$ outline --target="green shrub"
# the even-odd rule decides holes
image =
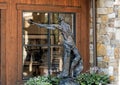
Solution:
[[[110,83],[109,76],[104,74],[90,73],[81,73],[81,74],[77,76],[76,81],[81,85],[100,85],[98,84],[104,85],[108,85],[106,84]]]
[[[44,76],[39,76],[37,77],[31,78],[28,80],[27,81],[24,85],[58,85],[59,83],[59,81],[60,79],[56,77]]]

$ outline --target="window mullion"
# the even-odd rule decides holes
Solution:
[[[48,57],[48,74],[50,75],[51,64],[50,60],[51,62],[51,55],[50,57],[51,53],[50,50],[51,46],[50,37],[50,30],[48,28],[48,55],[47,53]],[[48,13],[48,24],[50,24],[50,13]]]

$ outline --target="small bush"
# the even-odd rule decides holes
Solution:
[[[104,85],[108,85],[106,84],[110,83],[109,76],[104,74],[90,73],[81,73],[78,77],[77,75],[76,81],[81,85],[100,85],[98,84]]]
[[[39,76],[37,77],[31,78],[28,80],[27,81],[24,85],[58,85],[59,83],[59,81],[60,79],[56,77],[44,76]]]

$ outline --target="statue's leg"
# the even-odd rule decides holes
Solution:
[[[60,77],[69,77],[70,65],[70,51],[71,51],[69,46],[65,44],[64,46],[64,50],[63,61],[63,69],[59,76]]]
[[[74,59],[72,60],[71,67],[71,72],[72,76],[71,74],[72,78],[74,76],[75,78],[76,74],[77,76],[79,72],[80,73],[82,71],[83,67],[83,62],[79,52],[77,48],[73,48],[72,50],[74,55]]]
[[[74,76],[75,77],[81,73],[83,69],[83,63],[82,59],[80,60],[79,60],[78,64],[74,69],[73,77]]]

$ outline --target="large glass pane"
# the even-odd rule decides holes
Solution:
[[[53,44],[58,45],[62,45],[63,44],[62,39],[63,41],[63,38],[60,31],[58,29],[52,30],[51,31],[50,39],[52,39],[50,41],[53,46]]]
[[[36,76],[41,75],[48,75],[48,57],[47,56],[48,52],[48,48],[47,47],[33,46],[25,46],[23,49],[23,55],[24,53],[23,58],[23,79],[25,79]]]
[[[51,66],[52,70],[51,72],[53,72],[50,74],[55,75],[56,75],[60,72],[62,71],[62,67],[63,61],[62,63],[63,56],[62,58],[63,54],[63,46],[51,46],[51,58],[52,68]]]
[[[48,29],[44,26],[56,25],[55,26],[61,25],[59,23],[59,19],[64,17],[65,22],[69,24],[72,32],[74,34],[75,31],[75,29],[73,29],[74,25],[74,14],[72,13],[56,13],[48,12],[50,13],[44,12],[23,12],[23,32],[22,36],[23,42],[22,41],[23,45],[23,79],[27,79],[31,77],[42,75],[56,75],[62,71],[62,67],[63,61],[62,63],[64,50],[63,47],[63,41],[62,32],[58,29],[57,28],[53,30],[54,29]],[[28,23],[29,20],[31,20],[35,23]],[[41,26],[37,25],[39,24],[43,25]],[[73,34],[73,38],[74,36]]]
[[[48,75],[48,30],[43,28],[41,28],[33,24],[29,24],[28,21],[28,20],[32,19],[34,22],[39,23],[45,24],[48,23],[48,13],[38,12],[23,12],[23,79],[28,79],[28,78],[40,75]]]
[[[37,25],[31,24],[28,23],[28,20],[31,19],[35,22],[38,23],[44,24],[48,23],[48,13],[44,13],[34,12],[23,12],[23,27],[24,31],[23,29],[24,35],[38,35],[44,34],[42,35],[47,34],[47,29],[41,28],[40,29]],[[27,34],[25,34],[25,33],[26,33]]]
[[[50,24],[59,24],[59,19],[62,18],[63,18],[66,23],[70,25],[71,30],[73,34],[75,33],[74,27],[75,25],[76,24],[72,22],[76,21],[74,20],[75,18],[74,17],[74,13],[50,13]],[[63,38],[60,31],[57,29],[53,30],[51,30],[51,44],[57,44],[58,45],[63,44]],[[74,37],[75,35],[72,36]]]
[[[46,34],[38,34],[40,35],[36,34],[32,35],[34,34],[30,35],[28,35],[27,32],[27,30],[23,36],[23,40],[25,45],[44,45],[48,44],[48,38],[47,40],[48,35]]]

